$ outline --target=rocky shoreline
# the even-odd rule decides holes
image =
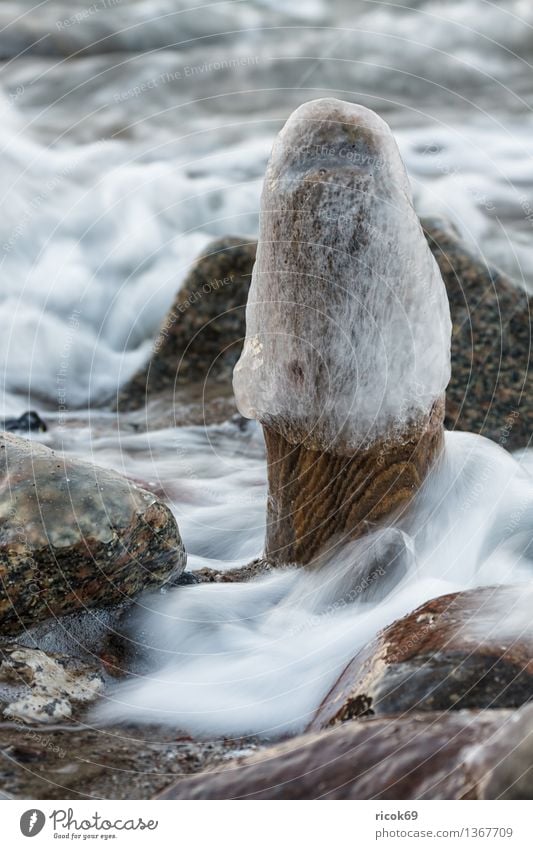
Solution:
[[[176,520],[161,494],[110,469],[73,459],[38,442],[42,432],[53,438],[55,425],[32,413],[5,422],[0,441],[0,742],[0,791],[8,798],[313,798],[530,798],[533,790],[533,706],[533,643],[528,635],[505,634],[499,626],[501,612],[519,603],[524,591],[520,586],[494,586],[436,597],[381,631],[347,666],[318,709],[305,733],[286,741],[219,738],[202,741],[156,725],[90,727],[88,707],[111,691],[117,678],[132,675],[131,654],[124,638],[124,622],[144,591],[174,587],[185,593],[198,583],[238,583],[264,576],[278,567],[274,556],[223,571],[208,567],[185,572],[186,554]],[[113,415],[99,421],[100,433],[127,433],[239,419],[230,381],[245,335],[245,309],[257,245],[247,238],[229,237],[212,243],[196,263],[163,323],[150,360],[113,400]],[[510,450],[528,447],[533,430],[533,406],[531,402],[529,296],[463,244],[446,221],[422,220],[425,237],[445,282],[452,318],[452,376],[446,392],[446,428],[478,432]],[[404,485],[410,499],[415,485]]]
[[[243,760],[249,753],[259,749],[259,744],[250,740],[227,740],[219,739],[199,741],[166,728],[125,726],[97,729],[82,725],[47,728],[40,725],[27,727],[17,723],[0,723],[0,748],[3,754],[0,769],[0,791],[6,798],[41,799],[150,799],[161,793],[176,780]]]

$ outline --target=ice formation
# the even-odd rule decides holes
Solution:
[[[263,187],[259,244],[246,313],[247,331],[243,352],[234,372],[234,389],[240,413],[268,425],[292,442],[304,442],[308,447],[341,453],[367,447],[386,436],[396,438],[409,426],[427,415],[434,402],[442,396],[450,376],[450,315],[444,284],[423,235],[413,204],[408,178],[389,126],[370,109],[330,98],[305,103],[292,114],[274,144]]]

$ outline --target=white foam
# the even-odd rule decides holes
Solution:
[[[302,730],[346,663],[380,629],[434,596],[471,587],[525,581],[531,585],[533,562],[527,548],[533,527],[533,479],[509,454],[488,440],[468,434],[448,433],[445,455],[419,494],[402,526],[411,554],[384,597],[379,596],[380,579],[365,579],[361,569],[369,553],[368,540],[361,540],[325,554],[320,569],[289,569],[243,584],[213,584],[184,587],[144,599],[144,610],[130,628],[130,637],[146,655],[150,672],[109,694],[97,713],[99,721],[164,722],[196,734],[240,734],[249,732],[269,737]],[[232,526],[234,552],[247,533],[228,503],[226,515]],[[208,535],[210,523],[205,511],[202,516]],[[389,564],[373,559],[379,570]],[[369,582],[377,592],[368,596]],[[524,632],[524,616],[518,625]],[[217,524],[222,514],[215,512]]]
[[[281,123],[299,103],[325,93],[366,103],[388,118],[406,162],[419,210],[451,216],[469,241],[529,286],[533,280],[533,166],[529,152],[533,121],[525,108],[532,8],[521,0],[511,0],[503,6],[478,0],[451,3],[417,2],[413,8],[349,2],[306,4],[305,10],[277,2],[214,3],[207,14],[201,5],[149,0],[103,7],[79,21],[74,17],[86,4],[45,3],[31,10],[24,2],[2,4],[0,50],[13,58],[2,69],[0,146],[2,150],[0,245],[1,413],[20,413],[28,405],[27,390],[58,406],[57,377],[66,343],[71,350],[66,389],[69,409],[114,392],[149,355],[151,339],[196,255],[214,235],[256,233],[260,186],[270,145]],[[66,64],[62,53],[83,45],[87,52]],[[72,314],[79,309],[80,330],[72,335]],[[175,40],[182,42],[177,49],[149,50]]]

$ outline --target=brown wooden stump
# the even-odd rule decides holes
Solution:
[[[402,438],[394,441],[383,440],[350,456],[340,456],[327,452],[311,450],[300,444],[292,444],[269,427],[263,425],[267,454],[269,489],[265,554],[268,560],[277,563],[312,564],[313,560],[327,545],[357,538],[384,520],[397,518],[407,506],[442,449],[444,436],[444,403],[442,399],[435,404],[426,420],[412,427]]]

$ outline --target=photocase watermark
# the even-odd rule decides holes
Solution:
[[[42,592],[42,588],[38,581],[37,577],[40,573],[40,568],[33,557],[32,548],[29,542],[26,528],[21,524],[15,524],[12,526],[9,544],[11,548],[17,550],[17,556],[24,558],[26,568],[30,568],[32,576],[26,586],[27,591],[33,595],[38,595]],[[17,518],[17,508],[14,504],[7,515],[9,522],[16,522]]]
[[[176,446],[176,453],[180,468],[179,476],[181,480],[187,479],[194,484],[199,483],[198,487],[194,486],[194,497],[200,501],[205,502],[212,500],[217,501],[226,500],[227,496],[225,492],[216,486],[200,483],[203,480],[190,459],[190,446],[186,447],[178,443]]]
[[[17,715],[10,712],[9,707],[4,710],[3,715],[7,722],[10,722],[18,726],[20,730],[24,735],[25,741],[30,741],[43,749],[47,749],[57,755],[60,760],[66,758],[66,750],[62,747],[57,745],[52,738],[46,735],[46,733],[40,733],[27,727],[26,723]]]
[[[20,830],[25,837],[33,837],[39,834],[42,830],[46,822],[45,814],[40,809],[30,809],[22,814],[20,821]]]
[[[358,149],[357,145],[338,145],[316,144],[308,147],[285,145],[284,150],[285,154],[298,164],[320,165],[320,161],[326,162],[330,160],[334,163],[340,160],[356,166],[366,167],[374,170],[378,170],[384,167],[386,163],[385,158],[379,154],[370,152],[364,149]]]
[[[121,3],[121,0],[98,0],[98,1],[82,9],[63,19],[56,22],[56,29],[59,31],[64,31],[85,21],[101,11],[116,7]]]
[[[318,627],[325,617],[328,617],[342,609],[351,605],[357,600],[361,598],[366,591],[370,589],[372,585],[387,574],[386,569],[380,565],[370,571],[359,579],[358,583],[336,600],[332,602],[322,609],[314,613],[310,613],[305,618],[289,629],[286,636],[293,637],[301,633]]]
[[[508,441],[509,437],[511,433],[512,429],[519,418],[520,414],[518,410],[512,410],[507,416],[503,425],[500,431],[500,435],[499,440],[500,445],[505,446]]]
[[[242,56],[220,60],[208,63],[203,63],[199,65],[190,65],[184,66],[183,73],[185,77],[197,76],[202,74],[216,72],[227,69],[234,69],[240,67],[248,67],[252,65],[257,65],[260,61],[259,56]]]
[[[533,227],[533,207],[530,201],[526,196],[522,195],[519,199],[520,206],[524,214],[524,219]]]
[[[134,98],[165,85],[205,74],[215,73],[225,70],[251,66],[259,64],[260,56],[247,56],[247,55],[195,65],[187,65],[174,71],[165,72],[137,84],[126,90],[114,95],[114,102],[118,103]]]
[[[353,165],[367,166],[378,170],[382,168],[384,164],[383,157],[366,152],[349,145],[343,146],[313,145],[311,149],[314,154],[317,158],[331,158],[340,159],[348,162]],[[309,156],[306,151],[305,156]]]
[[[41,191],[33,197],[26,208],[18,218],[18,222],[11,235],[7,241],[3,243],[2,247],[5,254],[10,253],[18,240],[26,231],[28,226],[35,214],[39,211],[43,204],[57,188],[61,185],[64,180],[75,168],[77,164],[69,164],[62,169],[61,172],[46,181]]]
[[[39,193],[34,196],[21,214],[17,216],[17,223],[8,240],[3,243],[2,248],[5,254],[9,254],[20,238],[26,231],[28,226],[41,209],[44,203],[49,200],[56,190],[62,187],[84,158],[85,154],[81,153],[76,158],[66,163],[64,167],[56,174],[45,181]],[[91,147],[93,156],[96,148],[110,143],[107,139],[101,138]]]
[[[153,831],[157,829],[159,824],[158,820],[145,820],[141,817],[111,820],[102,816],[97,812],[90,818],[76,819],[73,808],[54,810],[49,816],[55,832],[60,829],[70,832],[72,837],[76,836],[73,832],[79,831],[83,832],[88,831],[104,832],[123,831]]]
[[[417,624],[422,623],[418,629],[412,632],[410,636],[402,640],[401,651],[396,650],[393,646],[389,645],[387,649],[387,662],[391,664],[399,662],[415,649],[418,650],[421,644],[426,638],[437,626],[437,618],[435,614],[431,613],[421,614],[417,617]]]
[[[25,837],[33,837],[39,834],[45,827],[48,819],[53,830],[55,838],[84,839],[88,837],[98,837],[102,839],[117,838],[117,832],[154,831],[159,827],[159,821],[154,819],[144,820],[142,816],[135,817],[111,819],[96,812],[89,817],[76,817],[73,808],[63,809],[55,809],[48,816],[40,809],[30,808],[21,815],[20,822],[20,830]]]

